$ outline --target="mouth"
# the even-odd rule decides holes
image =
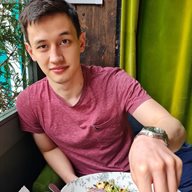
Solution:
[[[51,69],[49,70],[55,73],[62,73],[70,66],[58,66],[56,67],[49,68]]]

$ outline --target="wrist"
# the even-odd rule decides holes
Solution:
[[[68,176],[63,179],[65,183],[69,183],[77,179],[78,177],[74,174],[70,174],[72,175],[66,175]]]
[[[165,130],[164,130],[160,128],[155,127],[151,127],[147,126],[149,127],[143,127],[142,130],[135,136],[137,137],[141,135],[143,135],[158,139],[162,140],[166,145],[167,147],[168,145],[168,136]]]

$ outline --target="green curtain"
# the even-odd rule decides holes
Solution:
[[[139,0],[122,0],[121,19],[121,30],[120,38],[121,36],[120,48],[120,67],[124,69],[129,72],[130,75],[134,77],[136,76],[136,56],[135,58],[136,52],[136,40],[137,24],[138,16]]]
[[[120,67],[124,68],[127,72],[133,76],[135,76],[152,97],[165,107],[170,113],[181,121],[187,130],[187,138],[188,142],[192,143],[192,0],[126,0],[122,0],[121,24],[120,49]]]

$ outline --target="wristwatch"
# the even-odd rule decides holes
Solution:
[[[137,136],[141,135],[145,135],[151,137],[163,140],[165,143],[167,147],[168,145],[168,136],[165,130],[162,129],[157,127],[150,127],[146,126],[148,127],[143,127],[141,131],[137,134]]]

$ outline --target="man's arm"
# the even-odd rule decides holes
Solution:
[[[185,130],[182,124],[176,119],[166,110],[159,104],[155,101],[155,100],[151,99],[145,102],[138,107],[133,114],[134,118],[138,120],[142,125],[147,126],[152,126],[161,128],[165,130],[168,135],[169,143],[169,148],[174,152],[178,150],[184,142],[185,140]]]
[[[43,155],[45,159],[48,163],[55,171],[64,181],[66,183],[68,183],[76,179],[77,177],[74,172],[73,168],[70,162],[63,152],[57,147],[47,135],[43,133],[41,134],[34,133],[33,136],[36,143],[38,147]]]
[[[137,108],[133,114],[134,118],[136,118],[139,122],[145,126],[149,126],[158,127],[163,129],[168,133],[168,137],[169,149],[161,139],[152,138],[148,136],[142,135],[135,138],[131,147],[129,155],[130,170],[133,178],[140,192],[152,192],[151,186],[152,182],[156,192],[176,192],[179,184],[182,171],[182,162],[173,152],[177,151],[184,142],[185,138],[185,132],[184,128],[178,120],[173,117],[161,106],[157,102],[152,99],[146,101]]]

